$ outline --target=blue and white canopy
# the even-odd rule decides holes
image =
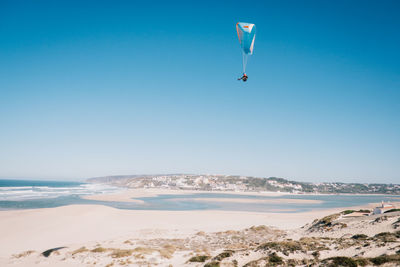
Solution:
[[[256,30],[255,24],[248,23],[242,22],[238,22],[236,25],[237,32],[239,40],[243,53],[243,72],[245,73],[247,63],[247,59],[248,55],[252,55],[253,53]]]
[[[240,22],[236,24],[237,32],[239,40],[240,43],[244,53],[249,54],[253,54],[254,45],[256,30],[255,24]]]

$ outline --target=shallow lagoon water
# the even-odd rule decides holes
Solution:
[[[218,210],[241,211],[289,213],[292,212],[304,212],[319,209],[325,209],[365,205],[369,203],[378,203],[382,201],[386,201],[394,202],[399,200],[398,196],[368,195],[293,195],[271,196],[264,196],[244,195],[221,193],[198,193],[194,194],[170,195],[161,195],[154,197],[150,197],[136,198],[145,201],[145,206],[136,204],[137,208],[132,209],[167,210]],[[199,201],[196,199],[217,199],[215,198],[228,199],[240,199],[267,200],[259,203],[222,202],[216,201]],[[303,202],[295,203],[287,203],[284,201],[289,199],[304,200],[317,200],[318,203]],[[268,200],[273,200],[269,204]]]
[[[16,186],[4,186],[4,181],[2,187],[0,183],[0,210],[26,209],[47,208],[76,204],[88,204],[103,205],[120,209],[141,210],[217,210],[240,211],[290,213],[295,212],[304,212],[313,210],[357,206],[384,201],[398,201],[399,196],[379,195],[291,195],[269,196],[244,195],[224,193],[202,193],[166,195],[160,195],[153,197],[148,197],[136,198],[144,201],[144,205],[133,202],[116,202],[89,200],[81,198],[82,195],[116,192],[122,189],[100,185],[96,185],[80,183],[37,183],[33,184],[25,183],[20,183]],[[317,200],[317,203],[304,202],[292,203],[288,203],[284,200]],[[246,203],[226,201],[227,199],[254,200]],[[215,201],[215,199],[220,199],[225,201]],[[259,204],[257,200],[263,200]]]

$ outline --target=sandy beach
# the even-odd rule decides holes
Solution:
[[[159,237],[186,236],[199,231],[212,231],[235,230],[258,225],[265,225],[287,229],[297,228],[319,217],[332,213],[339,209],[301,213],[266,213],[219,211],[153,211],[123,210],[97,205],[72,205],[63,207],[14,211],[0,211],[0,244],[8,244],[0,249],[0,257],[6,257],[25,250],[42,250],[59,246],[70,246],[74,244],[123,237],[141,238],[146,237]]]
[[[123,240],[178,239],[186,239],[200,232],[210,233],[224,231],[236,231],[262,225],[275,229],[284,230],[295,230],[319,218],[345,210],[341,208],[297,213],[271,213],[230,211],[203,210],[199,211],[164,211],[142,210],[123,210],[100,205],[69,205],[64,207],[23,210],[0,211],[0,266],[24,266],[25,262],[21,262],[10,260],[21,252],[32,251],[41,252],[51,248],[64,247],[71,249],[94,246],[100,244],[123,244]],[[130,190],[115,194],[90,196],[86,198],[110,201],[133,201],[132,197],[146,196],[160,194],[176,194],[176,191],[150,190]],[[223,199],[223,201],[251,201],[253,200]],[[40,261],[35,263],[40,265],[49,263]],[[57,266],[63,266],[61,262],[57,262]],[[71,263],[64,266],[75,266]],[[180,193],[190,193],[178,191]],[[374,207],[370,205],[366,208]]]
[[[143,203],[143,201],[134,198],[150,197],[154,197],[160,195],[182,195],[203,193],[212,194],[226,194],[237,195],[260,196],[277,196],[288,195],[288,193],[272,192],[247,192],[225,191],[210,191],[188,190],[177,190],[167,189],[169,190],[161,189],[125,189],[122,191],[117,193],[107,194],[103,194],[83,196],[82,198],[91,200],[108,201],[115,201],[130,202]]]

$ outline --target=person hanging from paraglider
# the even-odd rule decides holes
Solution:
[[[243,82],[246,82],[248,78],[248,77],[245,72],[241,78],[238,78],[238,80],[243,80]]]
[[[253,54],[255,37],[256,33],[256,29],[255,25],[251,23],[239,22],[236,25],[236,27],[237,33],[240,45],[241,45],[243,58],[243,76],[240,78],[238,78],[239,81],[242,80],[245,82],[247,81],[248,77],[246,73],[246,69],[248,58],[249,56]]]

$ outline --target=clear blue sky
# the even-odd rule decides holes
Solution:
[[[216,173],[282,177],[301,181],[400,182],[400,1],[237,1],[231,3],[211,1],[18,1],[0,1],[0,178],[19,178],[73,179],[116,174],[167,173]],[[249,81],[245,83],[236,80],[241,74],[241,53],[235,29],[236,21],[256,23],[257,31],[254,53],[248,64]]]

